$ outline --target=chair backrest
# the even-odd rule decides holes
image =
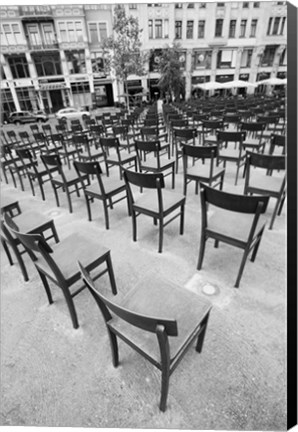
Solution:
[[[224,125],[224,122],[221,120],[202,120],[203,129],[210,129],[214,130],[219,129],[223,129]]]
[[[246,158],[248,164],[253,166],[270,170],[285,170],[286,166],[286,160],[284,155],[271,155],[247,151],[247,160]]]
[[[23,143],[26,144],[30,143],[30,139],[29,135],[27,131],[20,131],[19,134],[19,136]]]
[[[125,183],[129,186],[130,183],[136,186],[152,189],[160,189],[165,187],[164,176],[162,173],[139,173],[132,171],[124,169],[123,170]]]
[[[125,137],[127,136],[128,131],[128,127],[124,125],[120,126],[118,125],[113,126],[112,128],[114,135],[119,135]]]
[[[242,131],[253,132],[260,131],[264,131],[266,128],[266,123],[262,122],[241,122],[240,124],[240,128]]]
[[[195,128],[184,128],[178,129],[180,128],[174,128],[173,131],[174,137],[177,138],[183,138],[187,140],[193,139],[194,140],[197,135],[197,129]]]
[[[201,191],[201,197],[203,208],[206,207],[206,203],[210,204],[223,209],[241,213],[245,213],[252,214],[259,212],[260,213],[265,213],[269,200],[269,196],[253,196],[234,194],[226,192],[213,188],[201,183],[200,185]]]
[[[149,141],[141,140],[135,140],[135,149],[138,157],[139,156],[140,158],[140,153],[143,152],[155,152],[159,153],[161,149],[160,143],[159,140],[153,140]]]
[[[56,168],[58,172],[61,176],[64,182],[66,182],[66,179],[63,171],[62,164],[60,157],[58,154],[41,154],[41,158],[49,175],[52,180],[53,178],[52,171],[50,167],[56,167]]]
[[[241,144],[245,141],[246,137],[246,132],[244,131],[231,132],[219,130],[217,131],[216,132],[217,140],[220,142],[238,142]]]
[[[239,123],[241,118],[240,115],[234,114],[236,115],[226,114],[228,115],[224,115],[223,120],[224,122],[229,123]]]
[[[51,125],[47,124],[48,125],[42,125],[42,129],[45,135],[50,135],[52,134],[52,130]]]
[[[30,125],[30,130],[31,128],[32,133],[38,133],[39,131],[39,129],[38,125],[34,124],[32,125]]]
[[[7,136],[9,140],[9,141],[11,144],[15,144],[19,142],[18,141],[16,133],[14,130],[10,130],[8,131],[7,132]]]
[[[172,129],[175,128],[183,127],[187,127],[189,123],[187,119],[173,119],[175,120],[170,120],[171,127]]]
[[[102,173],[102,170],[98,161],[87,162],[75,161],[73,163],[76,171],[81,182],[82,188],[85,189],[86,185],[84,181],[84,177],[87,175],[89,179],[89,180],[95,176],[96,176],[101,192],[104,196],[105,190],[103,182],[101,177]]]
[[[259,122],[263,122],[267,124],[267,125],[272,124],[274,124],[278,123],[279,119],[279,117],[278,115],[272,116],[267,116],[263,115],[265,116],[257,116],[257,121]]]
[[[100,137],[100,145],[105,148],[114,148],[119,149],[119,139],[116,137]]]
[[[158,126],[145,126],[140,129],[142,137],[149,136],[153,136],[157,137],[159,132]]]
[[[3,215],[4,223],[13,235],[23,244],[30,256],[34,261],[37,268],[38,266],[38,261],[36,261],[35,253],[40,254],[44,259],[44,261],[47,265],[50,271],[56,278],[59,284],[65,284],[65,278],[58,265],[54,260],[51,255],[53,251],[52,249],[45,239],[41,234],[28,234],[20,232],[18,227],[12,218],[6,213]]]
[[[207,146],[195,146],[186,144],[182,144],[182,155],[188,156],[193,158],[204,159],[211,159],[215,158],[218,152],[218,148],[217,145]]]
[[[276,134],[272,134],[270,140],[271,145],[281,146],[281,147],[285,148],[286,140],[286,136],[284,135]]]
[[[24,148],[18,147],[19,148],[15,148],[16,153],[20,158],[23,162],[26,159],[30,159],[28,160],[33,161],[33,157],[31,152],[28,148]]]
[[[104,130],[103,125],[94,125],[92,124],[90,128],[91,133],[96,136],[99,137],[104,133]]]
[[[35,139],[36,143],[45,143],[45,144],[47,143],[47,139],[45,134],[41,132],[36,132],[38,133],[33,133],[34,141]]]
[[[94,283],[90,275],[78,260],[78,265],[83,279],[85,283],[100,309],[106,322],[112,318],[110,311],[126,322],[136,327],[149,332],[156,333],[158,326],[163,326],[165,331],[168,336],[178,336],[177,320],[171,320],[166,318],[156,317],[152,317],[134,312],[123,307],[102,295],[95,287]]]

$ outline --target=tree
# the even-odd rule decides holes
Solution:
[[[104,40],[102,44],[104,60],[105,71],[109,73],[114,72],[118,83],[122,81],[124,84],[124,90],[126,94],[128,93],[127,86],[127,79],[130,74],[135,74],[141,76],[145,74],[144,68],[145,62],[145,58],[141,51],[140,33],[143,31],[139,29],[139,24],[137,19],[131,16],[127,17],[123,5],[117,4],[114,10],[114,14],[113,35]],[[129,108],[129,99],[127,96],[128,106]]]
[[[181,67],[181,63],[180,59],[181,55],[180,45],[177,43],[175,43],[171,46],[167,45],[165,49],[162,50],[162,53],[159,59],[159,70],[161,77],[158,83],[158,87],[160,88],[162,94],[170,93],[169,94],[172,99],[179,100],[181,94],[183,98],[185,94],[185,86],[183,78],[183,73]]]

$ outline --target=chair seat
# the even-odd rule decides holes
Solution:
[[[77,265],[77,261],[80,260],[86,268],[90,268],[101,256],[108,253],[109,249],[101,245],[96,239],[92,241],[82,236],[78,233],[75,233],[70,235],[62,241],[52,246],[53,253],[51,255],[53,259],[57,264],[63,275],[69,284],[73,284],[75,281],[80,279],[80,273]],[[36,264],[39,268],[53,279],[56,280],[56,278],[43,258],[39,256]]]
[[[192,176],[197,176],[201,178],[204,178],[209,179],[210,177],[210,163],[206,160],[204,164],[200,161],[193,166],[187,169],[187,175]],[[216,177],[224,173],[224,169],[221,168],[214,165],[213,168],[213,177]]]
[[[152,281],[151,275],[149,280],[144,280],[135,288],[130,291],[124,298],[117,295],[114,301],[125,308],[144,315],[177,320],[178,326],[178,337],[169,337],[170,349],[170,360],[175,359],[185,345],[187,341],[191,340],[193,334],[211,308],[210,302],[203,298],[185,289],[160,279]],[[160,363],[160,352],[157,338],[155,333],[148,332],[133,326],[118,317],[113,317],[109,324],[116,332],[121,334],[126,338],[130,340],[136,345],[158,364]]]
[[[77,174],[74,170],[64,170],[64,173],[67,183],[70,183],[78,181],[79,183],[79,178]],[[54,173],[53,177],[53,181],[55,182],[59,182],[63,183],[63,180],[60,174],[58,173]]]
[[[239,149],[231,148],[233,147],[229,146],[226,148],[224,147],[219,150],[219,158],[226,158],[238,160],[239,158]],[[243,151],[242,150],[241,159],[244,159],[246,156],[245,151]]]
[[[260,141],[260,139],[258,138],[248,138],[247,140],[243,142],[243,146],[245,147],[258,148],[264,146],[266,143],[264,141]]]
[[[126,187],[124,182],[122,181],[117,179],[113,179],[109,177],[102,177],[102,179],[104,186],[105,192],[107,195],[115,193],[122,190],[126,190]],[[97,194],[102,195],[98,182],[96,182],[86,187],[86,191],[91,193],[93,194]]]
[[[203,139],[204,143],[206,140],[208,143],[217,144],[217,139],[216,135],[207,135],[209,136],[204,136]]]
[[[130,153],[129,153],[125,151],[121,151],[121,163],[123,163],[131,161],[135,159],[136,158],[136,154],[132,152]],[[108,156],[107,157],[107,161],[110,161],[115,163],[119,163],[119,160],[117,154],[112,154]]]
[[[135,200],[134,205],[139,208],[148,210],[149,212],[153,212],[157,214],[159,213],[159,209],[158,202],[157,193],[154,189],[154,191],[146,191],[146,193],[142,194]],[[173,207],[181,205],[185,200],[185,196],[179,193],[174,192],[163,189],[163,208],[165,213]]]
[[[213,209],[214,207],[210,204],[208,211],[209,215],[208,222],[208,230],[222,233],[222,234],[235,239],[246,242],[248,238],[251,226],[255,215],[254,214],[240,213],[235,214],[235,212],[217,207],[215,213]],[[267,219],[265,215],[261,213],[255,232],[256,234],[260,231]]]
[[[280,176],[281,177],[274,176],[270,176],[265,174],[265,170],[261,170],[253,169],[251,168],[250,174],[249,187],[255,188],[259,190],[270,191],[274,193],[278,193],[280,191],[284,177],[284,175]]]
[[[15,216],[13,220],[19,228],[20,231],[26,233],[39,232],[41,228],[50,223],[51,221],[52,220],[42,214],[34,211],[26,211],[24,212],[23,212],[19,215]]]
[[[141,167],[145,169],[150,169],[157,170],[158,168],[157,162],[157,158],[153,156],[147,156],[146,159],[146,161],[142,161],[141,163]],[[176,161],[172,158],[171,158],[160,156],[160,169],[162,170],[166,168],[167,167],[171,167],[175,162]]]

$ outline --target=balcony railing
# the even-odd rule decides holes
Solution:
[[[34,44],[30,42],[28,42],[29,49],[31,50],[38,51],[43,50],[47,50],[58,49],[59,47],[57,42],[55,43],[48,44],[44,43],[40,44]]]

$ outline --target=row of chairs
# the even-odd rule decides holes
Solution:
[[[17,225],[15,218],[6,211],[3,220],[3,224],[18,245],[22,244],[29,253],[33,261],[44,286],[49,303],[54,303],[48,280],[60,288],[65,298],[74,328],[79,328],[79,323],[73,298],[87,287],[103,315],[110,341],[113,365],[117,367],[119,363],[119,356],[117,338],[121,339],[161,371],[161,391],[159,409],[164,412],[167,406],[170,376],[182,358],[196,339],[196,350],[199,354],[202,350],[211,308],[210,302],[182,289],[167,281],[156,280],[154,284],[150,278],[150,288],[144,281],[129,291],[124,300],[118,300],[116,283],[110,251],[96,242],[87,242],[83,237],[71,235],[64,240],[52,245],[48,243],[40,233],[22,232]],[[96,288],[94,281],[107,273],[109,277],[112,293],[116,298],[107,297]],[[78,288],[73,289],[80,280],[84,283]],[[98,269],[102,270],[94,276],[90,273]],[[154,348],[156,343],[159,349]]]

